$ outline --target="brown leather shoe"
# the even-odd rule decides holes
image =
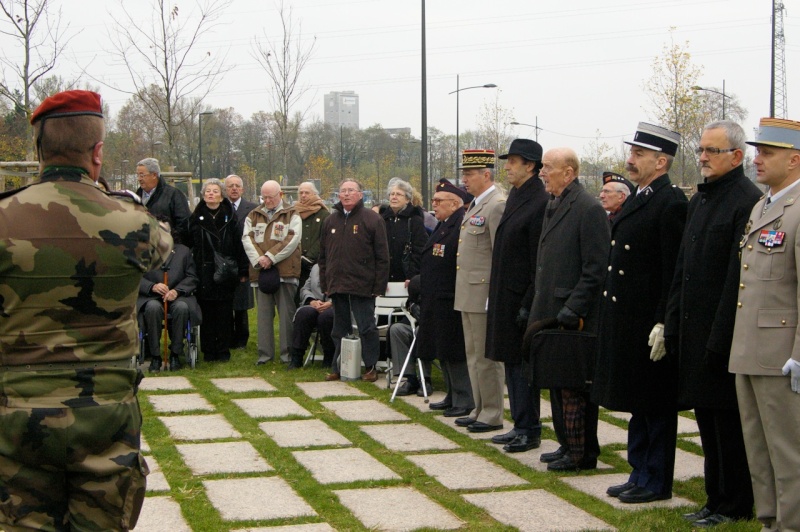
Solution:
[[[330,373],[325,376],[325,381],[336,381],[340,380],[340,374],[336,373]]]
[[[378,377],[376,368],[372,367],[373,368],[366,372],[362,375],[362,380],[369,382],[373,382],[377,381]]]

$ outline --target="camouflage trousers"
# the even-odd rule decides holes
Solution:
[[[141,413],[133,391],[123,402],[75,408],[25,408],[0,406],[0,529],[12,531],[24,530],[69,531],[130,530],[136,525],[145,494],[147,466],[139,451],[140,447]]]

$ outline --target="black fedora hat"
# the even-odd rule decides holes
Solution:
[[[499,156],[499,159],[506,159],[511,155],[518,155],[529,161],[536,162],[542,162],[543,148],[539,143],[529,139],[520,138],[513,140],[507,154]]]

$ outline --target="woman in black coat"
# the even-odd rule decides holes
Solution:
[[[237,217],[232,205],[224,195],[224,186],[219,179],[208,179],[204,183],[201,193],[202,198],[189,219],[189,230],[192,243],[192,251],[198,272],[199,286],[196,294],[204,319],[200,334],[201,346],[205,361],[230,361],[230,349],[233,309],[233,298],[238,279],[248,274],[248,266],[244,253],[240,235],[237,230]],[[219,284],[214,281],[214,251],[236,260],[238,268],[238,277],[233,278],[231,282],[226,284]]]
[[[403,282],[418,274],[422,250],[427,240],[428,236],[424,226],[424,214],[421,208],[412,205],[413,189],[409,183],[399,179],[392,179],[388,190],[389,206],[382,206],[379,212],[385,221],[389,247],[390,263],[389,282]],[[407,246],[410,250],[409,260],[404,268],[403,260]]]

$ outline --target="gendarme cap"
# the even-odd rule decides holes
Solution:
[[[626,144],[638,146],[651,150],[661,152],[671,156],[675,156],[680,142],[680,135],[675,132],[659,126],[643,122],[639,122],[633,141],[624,141]]]

